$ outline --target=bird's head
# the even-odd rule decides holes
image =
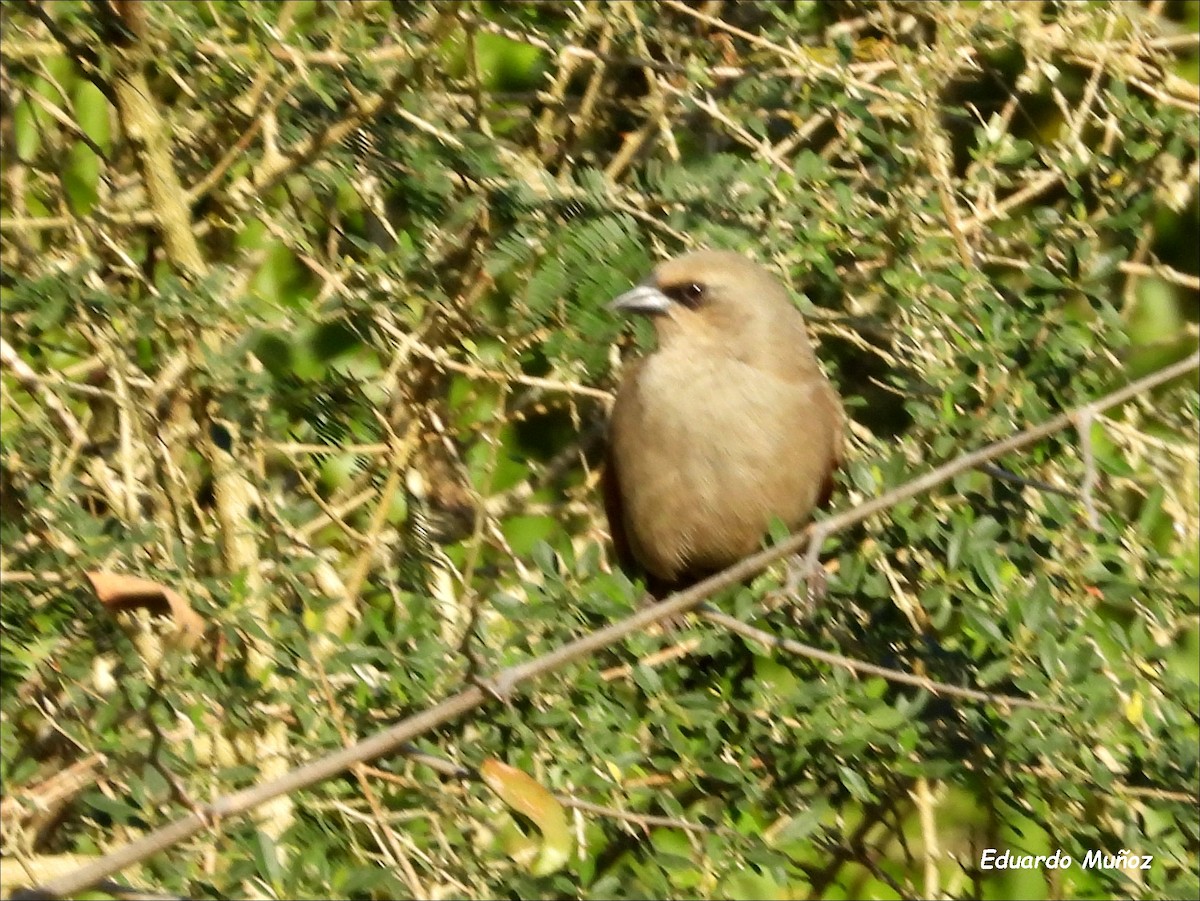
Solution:
[[[652,316],[661,349],[685,346],[690,350],[731,356],[755,366],[778,360],[812,359],[812,354],[801,315],[789,299],[785,288],[766,270],[743,255],[728,251],[701,250],[660,263],[644,281],[610,302],[611,310]]]

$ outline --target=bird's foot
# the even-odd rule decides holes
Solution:
[[[467,681],[479,688],[487,695],[509,707],[515,689],[516,683],[509,670],[505,669],[496,674],[484,675],[489,665],[472,644],[464,648],[468,663],[465,676]]]
[[[516,684],[511,675],[507,675],[507,671],[502,671],[495,676],[487,677],[477,674],[472,674],[468,677],[470,682],[480,689],[487,695],[502,703],[507,707],[511,707]]]
[[[792,603],[793,617],[797,623],[803,622],[812,616],[818,604],[822,603],[827,595],[828,586],[825,569],[818,563],[807,567],[805,558],[797,554],[789,557],[786,562],[786,572],[783,590],[783,599]]]
[[[664,637],[670,638],[681,630],[686,624],[687,613],[679,613],[660,620],[647,630],[648,634],[653,634],[658,629]],[[639,608],[649,607],[658,603],[661,598],[657,597],[652,593],[648,593],[643,596],[638,604]]]

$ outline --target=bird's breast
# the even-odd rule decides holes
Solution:
[[[658,352],[645,360],[632,383],[621,390],[613,415],[613,447],[624,507],[624,518],[633,553],[650,572],[669,581],[686,572],[721,568],[755,550],[773,517],[795,527],[808,517],[832,466],[834,418],[840,414],[828,382],[819,374],[807,379],[783,380],[736,360]]]

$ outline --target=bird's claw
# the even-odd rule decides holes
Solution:
[[[476,675],[470,677],[471,681],[486,694],[507,706],[511,706],[512,697],[515,689],[515,681],[503,670],[497,676],[487,677]]]
[[[498,673],[489,676],[483,675],[489,665],[485,659],[474,646],[468,645],[465,649],[468,664],[465,676],[467,681],[479,688],[487,695],[507,706],[511,706],[511,700],[516,684],[509,670],[502,670]]]
[[[783,590],[784,596],[793,602],[793,616],[797,622],[803,622],[812,616],[818,606],[827,596],[828,585],[825,569],[818,563],[807,567],[805,559],[795,554],[787,559],[785,583]]]

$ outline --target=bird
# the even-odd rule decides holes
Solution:
[[[795,531],[829,498],[843,451],[844,414],[841,401],[814,354],[803,317],[778,279],[751,258],[731,250],[694,250],[658,264],[644,281],[612,300],[609,310],[651,317],[658,347],[624,369],[611,411],[601,481],[602,497],[617,562],[631,577],[642,576],[646,589],[656,598],[688,586],[758,550],[773,520],[778,519]]]

